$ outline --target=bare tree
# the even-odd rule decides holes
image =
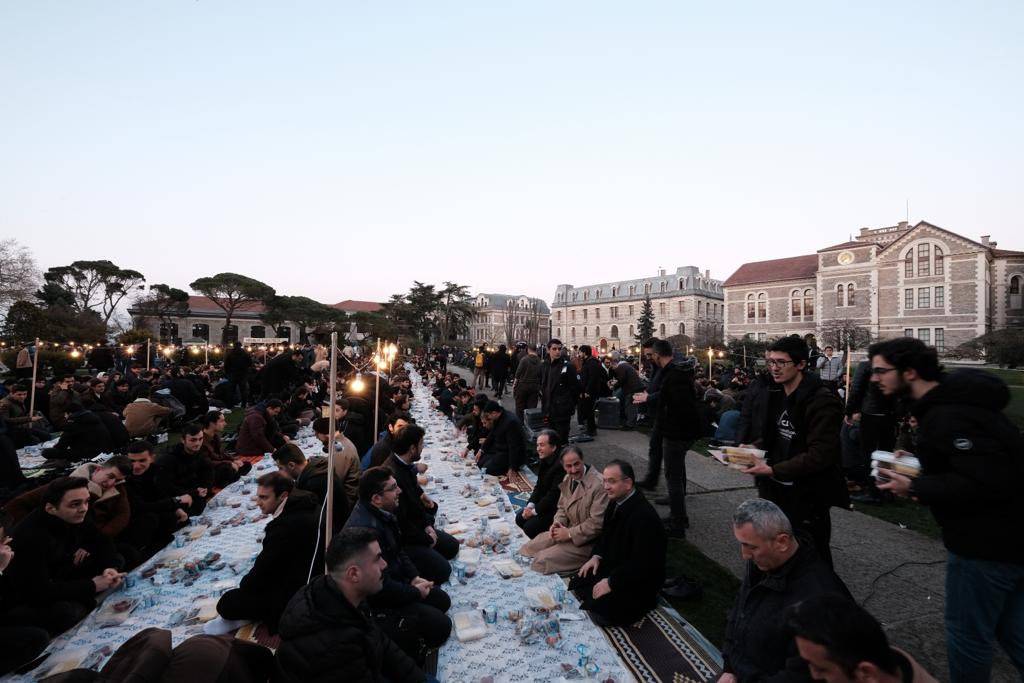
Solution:
[[[513,299],[509,299],[506,304],[504,323],[505,341],[508,348],[512,348],[515,343],[516,317],[517,307],[517,302]]]
[[[30,250],[13,239],[0,240],[0,320],[6,317],[7,312],[13,303],[20,300],[28,300],[32,297],[32,293],[40,286],[41,280],[39,271]]]
[[[869,329],[850,319],[834,319],[823,323],[820,329],[820,342],[822,346],[831,346],[838,350],[845,350],[848,344],[852,350],[864,349],[872,343],[873,337]]]

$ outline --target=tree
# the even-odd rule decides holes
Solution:
[[[340,322],[344,316],[340,311],[304,296],[275,296],[268,300],[266,310],[261,317],[269,325],[275,329],[286,321],[294,322],[299,328],[299,341],[304,342],[307,337],[307,330],[322,324]]]
[[[1024,365],[1024,329],[1016,328],[1005,328],[987,333],[972,340],[957,348],[949,355],[965,358],[983,356],[987,362],[1014,368]]]
[[[505,343],[508,348],[513,348],[516,340],[515,338],[516,326],[517,302],[513,299],[509,299],[506,303],[504,322]]]
[[[84,343],[99,341],[106,337],[106,326],[97,312],[91,310],[79,311],[67,306],[61,305],[42,307],[28,301],[17,301],[10,308],[4,325],[4,336],[15,342],[23,342],[38,338],[46,341],[62,343],[73,341]]]
[[[439,326],[442,343],[448,342],[466,331],[473,314],[472,297],[467,286],[445,281],[443,287],[438,293],[439,301],[437,318]]]
[[[258,280],[234,273],[220,273],[215,275],[198,279],[190,284],[191,289],[207,297],[216,305],[224,311],[226,318],[222,333],[222,344],[227,342],[227,331],[230,326],[235,313],[240,307],[272,299],[276,293],[272,287]]]
[[[88,261],[80,260],[69,265],[50,268],[43,275],[44,287],[36,296],[48,304],[59,298],[70,298],[72,308],[79,312],[93,310],[98,312],[104,325],[108,325],[111,317],[122,300],[132,291],[136,290],[145,282],[145,278],[140,272],[129,269],[123,269],[108,260]]]
[[[185,291],[162,284],[155,284],[150,287],[149,294],[138,298],[133,305],[135,311],[140,322],[148,318],[154,318],[169,327],[174,318],[184,315],[188,308],[188,295]]]
[[[527,340],[530,345],[536,347],[540,342],[540,322],[541,318],[540,307],[541,303],[539,299],[532,297],[529,301],[528,312],[526,320],[526,330]]]
[[[852,351],[865,348],[873,342],[873,336],[869,329],[858,324],[852,319],[833,319],[823,323],[819,332],[821,346],[831,346],[838,351],[845,351],[848,344]]]
[[[641,344],[654,336],[654,318],[653,305],[649,295],[645,297],[641,310],[640,316],[637,321],[637,331],[636,338]]]
[[[743,365],[745,360],[745,367],[755,367],[759,361],[764,359],[769,343],[768,341],[761,341],[751,338],[729,339],[726,345],[729,353],[734,361],[737,365]]]
[[[441,296],[435,289],[434,285],[428,285],[415,280],[413,286],[405,297],[407,322],[414,334],[425,344],[429,345],[437,329],[438,310],[441,302]]]
[[[13,239],[0,240],[0,321],[2,321],[8,310],[15,302],[29,299],[36,288],[40,286],[40,278],[37,266],[29,249]]]

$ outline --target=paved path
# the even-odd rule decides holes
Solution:
[[[893,644],[911,653],[939,680],[948,680],[943,615],[946,553],[940,541],[858,512],[833,509],[832,553],[836,570],[857,600],[882,622]],[[722,466],[711,459],[692,451],[687,454],[687,504],[691,527],[686,538],[708,556],[741,578],[743,566],[730,524],[733,511],[740,502],[757,495],[750,477]],[[600,466],[615,457],[632,462],[639,478],[647,471],[647,435],[634,431],[600,430],[594,442],[580,444],[588,461]],[[1000,652],[992,680],[1018,680],[1011,664]],[[515,410],[510,392],[502,401],[504,407]],[[468,370],[449,366],[469,379],[471,374]],[[663,479],[657,495],[665,495]],[[661,511],[666,516],[669,510],[665,506]]]

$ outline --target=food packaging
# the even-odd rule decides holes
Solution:
[[[872,460],[873,476],[878,476],[878,470],[890,470],[903,475],[913,478],[919,476],[921,469],[921,464],[917,457],[910,455],[903,455],[898,457],[894,454],[890,452],[877,450],[872,453]]]
[[[545,587],[530,586],[524,589],[525,595],[530,605],[536,609],[551,610],[557,606],[557,601],[549,588]]]
[[[122,598],[106,600],[100,608],[95,612],[95,625],[100,628],[119,626],[125,622],[130,616],[132,611],[139,605],[139,598]]]
[[[725,457],[727,463],[733,465],[740,465],[744,467],[750,467],[764,460],[766,452],[760,449],[740,447],[721,447],[721,451]]]
[[[493,563],[494,568],[502,578],[512,578],[522,576],[524,572],[521,566],[514,561],[505,559],[506,560],[498,560]]]
[[[485,637],[487,633],[487,626],[481,613],[479,610],[468,610],[455,613],[452,618],[454,628],[456,636],[460,642],[467,642],[479,639]]]
[[[469,547],[463,547],[459,549],[457,559],[467,564],[479,564],[481,557],[481,552],[479,548]]]
[[[476,504],[482,507],[490,505],[496,502],[496,498],[490,495],[482,496],[476,500]]]

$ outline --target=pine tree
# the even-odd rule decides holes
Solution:
[[[641,344],[654,336],[654,331],[655,327],[654,320],[653,306],[649,294],[643,302],[640,316],[637,321],[637,333],[636,338]]]

